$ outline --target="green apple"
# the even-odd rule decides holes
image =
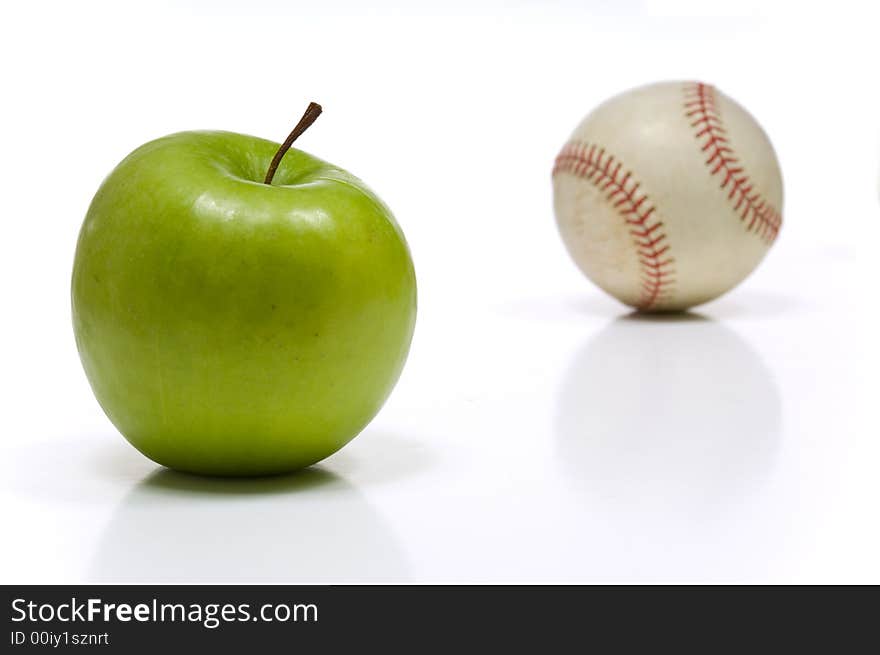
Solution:
[[[112,422],[139,451],[160,464],[183,471],[220,475],[260,475],[286,472],[308,466],[335,452],[360,432],[377,413],[399,377],[410,346],[416,314],[416,284],[412,261],[403,235],[388,207],[356,177],[304,152],[285,148],[264,139],[227,132],[206,131],[177,133],[143,145],[124,159],[101,185],[90,206],[78,239],[72,278],[72,314],[76,341],[84,369],[97,399]]]

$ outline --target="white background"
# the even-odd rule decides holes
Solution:
[[[869,3],[544,2],[456,1],[414,8],[407,3],[153,2],[34,2],[3,5],[0,27],[3,211],[0,243],[2,414],[0,425],[0,582],[160,581],[349,582],[374,581],[453,582],[715,581],[880,582],[880,425],[875,380],[880,361],[878,246],[878,17]],[[116,163],[141,142],[182,129],[219,128],[282,140],[309,100],[321,101],[326,112],[298,145],[363,177],[392,207],[410,242],[419,279],[420,313],[410,359],[393,396],[372,424],[344,450],[302,475],[268,480],[219,482],[164,471],[131,448],[101,413],[78,362],[69,316],[69,278],[77,232],[93,192]],[[703,78],[738,100],[758,118],[777,147],[786,183],[785,226],[761,268],[735,291],[679,320],[640,320],[588,283],[569,261],[554,227],[549,177],[554,155],[582,116],[604,98],[637,84],[668,78]]]

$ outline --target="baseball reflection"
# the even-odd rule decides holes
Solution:
[[[644,526],[654,521],[698,523],[723,513],[727,505],[761,484],[773,467],[780,431],[780,397],[771,374],[757,353],[735,333],[723,325],[694,314],[667,317],[631,315],[614,321],[586,344],[573,361],[563,383],[557,418],[558,449],[562,469],[581,486],[596,507],[609,511],[613,519]]]

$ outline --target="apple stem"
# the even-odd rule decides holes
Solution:
[[[300,120],[293,129],[287,138],[281,145],[272,160],[267,171],[264,182],[265,184],[270,185],[278,167],[283,157],[290,148],[295,140],[310,127],[322,112],[322,107],[315,102],[311,102]]]

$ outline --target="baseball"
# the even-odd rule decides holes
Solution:
[[[697,82],[664,82],[633,89],[604,102],[583,120],[559,153],[553,171],[554,203],[558,227],[571,257],[587,277],[621,302],[644,311],[677,311],[710,301],[736,286],[757,266],[780,231],[783,194],[780,167],[768,137],[747,110],[709,85]]]

